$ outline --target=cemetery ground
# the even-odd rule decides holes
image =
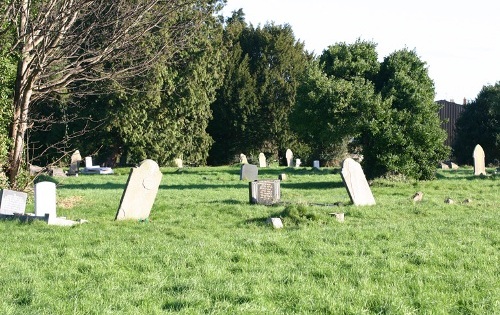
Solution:
[[[377,204],[373,206],[352,206],[337,169],[277,168],[259,169],[259,179],[277,179],[280,173],[287,173],[287,180],[281,183],[281,204],[273,206],[249,205],[248,181],[239,181],[239,166],[232,167],[162,168],[163,178],[149,220],[114,221],[129,172],[128,168],[116,169],[113,175],[92,175],[49,179],[57,181],[57,214],[74,220],[82,218],[90,222],[70,227],[51,226],[42,221],[23,223],[8,220],[0,222],[4,245],[0,248],[0,314],[308,314],[500,314],[500,175],[474,177],[472,167],[453,170],[439,170],[435,181],[403,181],[376,179],[371,186]],[[274,229],[265,221],[270,217],[282,217],[284,229]],[[345,212],[345,221],[341,223],[331,216],[332,212]],[[411,198],[418,190],[423,192],[423,200],[415,203]],[[455,201],[451,205],[444,202],[448,197]],[[31,196],[26,210],[33,208]]]

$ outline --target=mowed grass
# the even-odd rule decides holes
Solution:
[[[87,219],[88,223],[72,227],[49,226],[42,222],[27,224],[11,221],[0,222],[3,244],[0,250],[0,314],[365,314],[500,314],[500,176],[474,177],[470,168],[438,172],[438,180],[421,182],[397,182],[378,179],[371,185],[377,204],[366,208],[351,205],[337,168],[324,170],[276,168],[260,169],[259,179],[276,179],[281,172],[288,175],[287,181],[281,183],[283,204],[276,206],[249,205],[248,183],[239,180],[239,166],[174,169],[162,168],[163,178],[149,221],[118,222],[114,219],[130,169],[117,169],[114,176],[85,176],[57,179],[58,216]],[[282,216],[284,229],[274,230],[265,220],[272,216]],[[417,190],[424,193],[423,201],[415,204],[410,198]],[[345,212],[345,223],[337,222],[330,212]],[[445,204],[445,198],[453,199],[455,204]],[[26,211],[33,212],[32,201]]]

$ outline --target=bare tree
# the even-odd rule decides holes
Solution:
[[[80,92],[84,86],[88,88],[87,93],[94,92],[98,80],[118,80],[139,74],[147,70],[158,56],[173,56],[187,44],[195,30],[201,25],[206,14],[203,10],[210,10],[217,1],[201,0],[11,0],[0,16],[0,25],[17,29],[17,42],[13,45],[18,57],[18,62],[13,103],[13,113],[10,134],[12,141],[12,147],[9,152],[9,164],[5,169],[12,188],[17,186],[16,178],[22,165],[26,134],[30,121],[30,109],[36,102],[56,93],[68,93],[72,86],[78,85]]]

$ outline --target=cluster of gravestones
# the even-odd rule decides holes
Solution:
[[[131,170],[114,220],[125,220],[130,219],[147,220],[156,197],[162,177],[158,164],[154,161],[149,159],[142,162]],[[56,215],[56,185],[52,182],[40,182],[35,185],[35,213],[25,214],[27,193],[4,189],[0,191],[0,218],[17,218],[28,221],[33,220],[45,220],[48,224],[63,225],[74,225],[85,221],[73,221]],[[360,164],[351,158],[346,158],[342,164],[341,177],[352,203],[358,206],[375,205],[375,200]],[[249,180],[249,203],[270,205],[279,202],[281,193],[280,184],[282,176],[277,180],[258,180],[258,166],[245,163],[241,165],[240,180]],[[474,150],[474,175],[486,175],[484,150],[478,144]],[[266,167],[264,154],[260,153],[259,157],[260,167]],[[344,221],[343,213],[332,213],[340,221]],[[293,154],[287,150],[287,160],[292,159]],[[182,161],[176,161],[177,166],[182,167]],[[315,161],[313,166],[319,168],[319,162]],[[421,198],[422,194],[417,194],[413,198]],[[280,225],[272,219],[273,225]]]
[[[139,166],[131,169],[124,192],[122,196],[115,220],[125,220],[130,219],[143,220],[147,220],[156,197],[161,180],[162,174],[157,163],[151,160],[144,160]],[[40,182],[35,185],[35,213],[25,213],[27,193],[9,190],[4,189],[0,191],[0,217],[5,219],[14,218],[24,221],[43,220],[52,225],[58,225],[69,226],[85,222],[85,220],[72,221],[62,217],[57,217],[56,212],[56,185],[52,182]]]

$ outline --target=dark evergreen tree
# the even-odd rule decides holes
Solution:
[[[484,148],[486,163],[493,163],[497,165],[500,158],[500,82],[494,85],[484,86],[474,101],[466,105],[464,110],[456,122],[456,138],[453,147],[453,151],[458,163],[471,165],[473,162],[472,154],[475,146],[479,144]]]

